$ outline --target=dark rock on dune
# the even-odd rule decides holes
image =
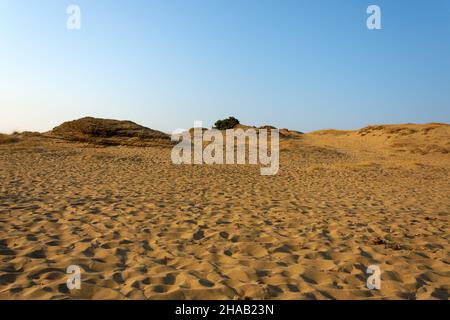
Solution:
[[[79,142],[83,142],[102,145],[118,145],[141,146],[146,146],[159,145],[163,146],[171,144],[170,136],[162,132],[139,125],[131,121],[124,121],[108,119],[102,119],[90,117],[86,117],[77,120],[66,122],[54,128],[50,133],[52,136],[66,140]]]

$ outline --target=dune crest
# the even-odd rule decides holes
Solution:
[[[422,155],[431,154],[446,154],[450,153],[450,125],[443,123],[432,123],[428,124],[406,124],[384,125],[372,125],[355,131],[343,130],[320,130],[309,133],[308,137],[317,144],[326,144],[342,148],[370,148],[378,152],[401,153],[414,153]]]

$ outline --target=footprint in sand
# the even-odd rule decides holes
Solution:
[[[210,281],[206,279],[200,279],[199,282],[202,286],[209,287],[213,287],[214,285],[215,284]]]

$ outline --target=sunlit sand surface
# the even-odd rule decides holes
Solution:
[[[450,287],[449,248],[450,178],[450,128],[447,124],[373,127],[358,131],[323,131],[289,137],[281,141],[280,168],[277,176],[261,176],[259,165],[172,165],[169,148],[157,146],[140,147],[126,146],[94,147],[86,143],[72,142],[32,135],[7,141],[12,136],[1,136],[0,150],[0,299],[357,299],[448,299]],[[80,290],[67,290],[66,267],[77,264],[82,269]],[[370,290],[366,288],[367,266],[376,264],[381,268],[381,290]]]

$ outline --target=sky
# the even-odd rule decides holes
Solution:
[[[357,129],[370,124],[443,122],[450,123],[450,0],[397,0],[393,1],[365,0],[95,0],[0,0],[0,132],[25,131],[47,131],[63,122],[86,116],[130,120],[154,129],[170,132],[176,129],[192,127],[195,120],[202,120],[205,127],[210,127],[218,119],[234,116],[244,124],[257,125],[267,124],[306,132],[318,129]],[[381,8],[381,30],[369,30],[366,25],[367,7],[373,3]],[[81,30],[68,30],[66,9],[73,3],[81,8]]]

